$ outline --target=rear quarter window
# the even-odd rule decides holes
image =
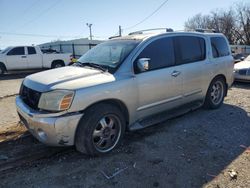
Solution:
[[[211,44],[213,57],[216,58],[225,56],[230,55],[230,51],[226,41],[224,37],[211,37]]]

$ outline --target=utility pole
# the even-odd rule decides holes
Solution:
[[[90,40],[92,40],[92,25],[94,24],[88,23],[85,24],[89,27],[90,36]]]
[[[120,24],[119,27],[119,36],[122,36],[122,30]]]

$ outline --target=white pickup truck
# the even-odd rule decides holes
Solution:
[[[39,46],[16,46],[14,47],[9,47],[4,50],[0,52],[0,75],[7,71],[18,70],[36,69],[49,68],[55,68],[65,66],[69,64],[71,54],[67,53],[64,54],[60,53],[47,54],[42,52]]]

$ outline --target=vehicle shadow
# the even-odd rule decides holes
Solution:
[[[20,79],[24,78],[29,75],[35,73],[39,72],[39,70],[33,70],[31,71],[25,71],[19,72],[21,71],[17,72],[14,72],[6,73],[0,76],[0,81],[3,80],[9,80]]]
[[[215,179],[223,170],[240,156],[246,150],[240,146],[250,146],[250,118],[247,112],[243,109],[237,106],[225,104],[220,109],[214,110],[208,110],[200,109],[157,125],[139,131],[126,133],[125,137],[120,147],[110,153],[94,158],[89,157],[76,152],[74,148],[60,148],[48,147],[38,142],[32,137],[20,138],[14,141],[8,141],[0,144],[0,151],[5,154],[11,159],[16,156],[24,158],[28,153],[34,156],[40,156],[39,161],[39,172],[43,173],[42,169],[46,169],[45,173],[60,168],[64,169],[54,176],[44,177],[42,182],[46,181],[52,178],[55,185],[66,185],[69,181],[74,185],[94,185],[97,187],[104,185],[107,187],[122,187],[125,185],[131,187],[184,187],[186,188],[201,187]],[[32,165],[28,169],[20,171],[8,171],[8,173],[0,175],[1,178],[12,177],[11,182],[19,173],[26,174],[38,171],[35,164],[37,158],[33,156]],[[40,174],[37,176],[30,176],[29,181],[29,185],[41,185]],[[104,173],[110,176],[115,175],[115,178],[108,178]],[[42,156],[46,156],[45,159],[40,160]]]
[[[133,133],[128,134],[124,142],[124,150],[133,155],[137,156],[135,161],[139,162],[143,161],[145,169],[141,167],[140,174],[144,180],[144,185],[152,185],[156,182],[163,187],[201,187],[212,182],[226,167],[239,158],[245,150],[250,144],[250,118],[247,112],[243,109],[237,106],[225,104],[218,110],[210,110],[200,109],[186,114],[181,117],[170,120],[160,125],[149,128]],[[229,182],[230,180],[229,174],[226,174]],[[148,178],[150,174],[155,178]],[[215,185],[211,187],[221,187]]]
[[[233,87],[237,88],[250,89],[250,82],[239,82],[235,81],[233,84]]]

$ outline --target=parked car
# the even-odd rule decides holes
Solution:
[[[248,81],[249,83],[250,79],[250,54],[245,60],[241,62],[234,65],[234,76],[236,81]]]
[[[61,67],[67,65],[70,61],[70,55],[72,54],[47,54],[42,52],[39,46],[17,46],[15,47],[9,47],[2,51],[1,50],[0,57],[0,75],[7,71],[18,70],[36,69],[49,68],[56,68]]]
[[[138,130],[158,123],[202,106],[212,109],[219,108],[222,104],[227,92],[233,81],[233,66],[234,62],[227,39],[223,34],[217,33],[180,32],[151,33],[137,32],[126,36],[113,39],[98,45],[86,53],[72,66],[36,73],[25,78],[21,87],[20,95],[16,97],[17,110],[21,120],[27,128],[37,139],[46,144],[57,146],[66,146],[75,145],[77,150],[83,153],[91,155],[98,155],[109,152],[118,146],[126,130]]]
[[[244,53],[238,53],[240,54],[235,54],[233,55],[235,63],[237,63],[242,61],[249,55]]]

